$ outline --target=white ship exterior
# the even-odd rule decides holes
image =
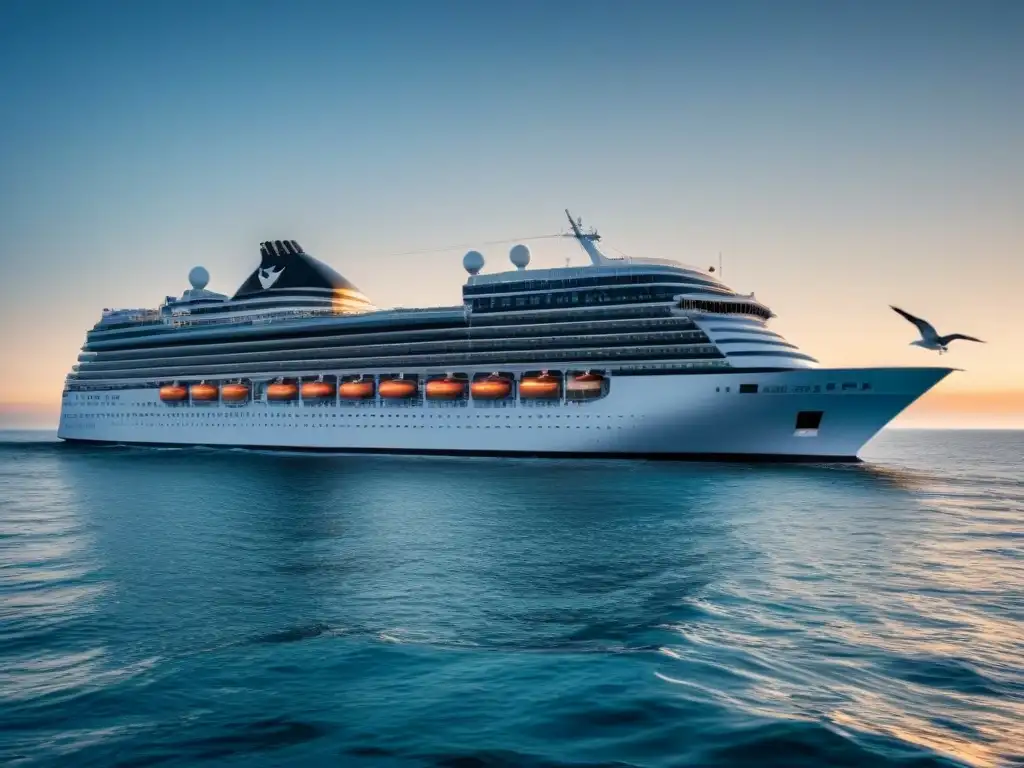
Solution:
[[[529,250],[521,244],[511,249],[512,270],[482,275],[483,256],[471,251],[463,261],[469,274],[460,306],[406,310],[377,310],[357,288],[291,240],[261,243],[261,263],[231,298],[205,289],[209,277],[201,267],[190,273],[192,288],[152,310],[107,311],[91,331],[65,386],[58,436],[66,441],[164,446],[202,445],[294,450],[552,456],[848,461],[890,420],[951,372],[951,368],[827,368],[767,327],[773,313],[752,295],[738,295],[710,272],[659,259],[615,259],[604,256],[596,232],[586,232],[569,216],[572,232],[591,260],[590,266],[529,270]]]

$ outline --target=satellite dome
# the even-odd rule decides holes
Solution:
[[[188,279],[193,289],[200,290],[204,289],[209,282],[210,276],[207,270],[201,266],[196,266],[189,272]]]
[[[513,265],[522,270],[526,268],[530,261],[531,255],[528,246],[521,244],[517,244],[510,249],[510,259]]]
[[[478,273],[483,267],[485,262],[484,257],[479,251],[468,251],[463,258],[463,265],[465,269],[469,274],[474,275]]]

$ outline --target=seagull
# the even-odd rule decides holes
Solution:
[[[981,343],[986,343],[977,338],[959,333],[940,336],[930,323],[907,312],[897,307],[890,305],[893,310],[916,326],[921,335],[921,339],[911,342],[912,345],[931,350],[936,350],[941,354],[947,352],[949,343],[954,340],[961,339]]]

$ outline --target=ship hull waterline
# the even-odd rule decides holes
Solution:
[[[243,406],[212,406],[190,413],[161,402],[157,388],[65,393],[58,438],[71,443],[251,448],[265,450],[369,453],[764,461],[855,462],[862,447],[898,414],[953,371],[949,368],[917,368],[807,369],[755,373],[738,369],[717,373],[613,376],[608,395],[599,399],[548,405],[517,403],[504,407],[485,407],[483,403],[442,410],[421,404],[402,407],[250,402]],[[798,429],[800,413],[821,413],[817,429]],[[757,385],[757,393],[741,392],[741,385]]]

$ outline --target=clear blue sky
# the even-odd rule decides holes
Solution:
[[[459,298],[461,253],[387,258],[396,251],[554,232],[567,205],[625,252],[711,264],[723,249],[726,281],[763,299],[779,314],[778,328],[829,364],[913,364],[935,361],[907,345],[913,330],[886,308],[896,302],[946,328],[988,337],[990,345],[958,351],[964,389],[1006,389],[1024,380],[1024,347],[1004,326],[1024,321],[1019,292],[1024,276],[1024,2],[591,2],[567,3],[414,2],[372,3],[5,0],[0,6],[0,208],[2,219],[0,402],[54,401],[85,333],[103,306],[152,305],[184,288],[188,268],[202,262],[213,274],[211,287],[231,292],[254,265],[260,239],[293,238],[333,265],[382,305],[452,304]],[[571,243],[543,243],[534,250],[537,264],[561,264]],[[504,248],[488,249],[489,270],[506,261]]]

